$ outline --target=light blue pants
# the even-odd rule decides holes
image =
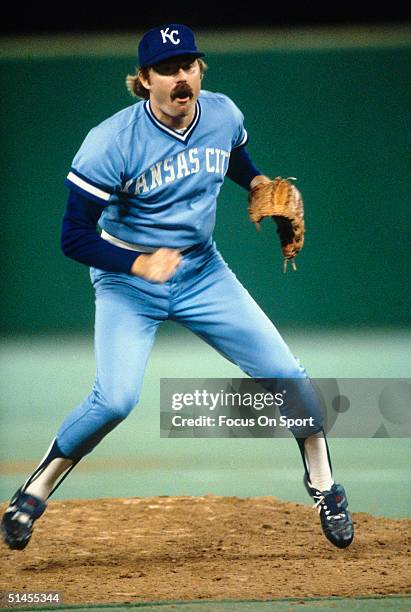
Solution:
[[[138,402],[147,361],[160,323],[168,319],[179,322],[200,337],[253,378],[293,378],[308,382],[307,373],[292,354],[275,327],[229,268],[216,248],[212,240],[183,256],[181,264],[172,278],[164,284],[153,283],[132,275],[108,272],[94,268],[89,271],[96,294],[95,351],[97,371],[92,393],[68,415],[57,433],[57,443],[65,455],[72,458],[79,458],[90,452],[102,438],[126,417]],[[311,428],[305,437],[322,428],[321,408],[312,387],[305,386],[301,394],[303,409],[297,416],[314,417],[317,429]]]

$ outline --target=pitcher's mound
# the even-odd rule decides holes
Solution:
[[[410,593],[411,577],[409,564],[411,521],[407,519],[389,519],[353,512],[356,532],[353,544],[347,549],[337,549],[325,539],[322,533],[317,512],[307,505],[282,502],[273,497],[242,498],[208,495],[203,497],[173,497],[165,496],[146,498],[50,501],[46,513],[36,523],[32,540],[24,551],[11,551],[1,543],[0,589],[31,592],[58,591],[63,593],[65,603],[104,603],[169,600],[232,599],[250,600],[290,597],[343,596]]]

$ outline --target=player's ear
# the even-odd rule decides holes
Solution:
[[[147,69],[140,69],[138,73],[138,77],[140,82],[145,89],[149,90],[151,87],[150,77],[149,70]]]
[[[207,66],[204,61],[200,58],[196,58],[198,59],[196,60],[199,66],[200,70],[200,77],[201,81],[204,77],[204,74],[207,68]]]

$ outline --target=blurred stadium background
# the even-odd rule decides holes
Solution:
[[[220,196],[215,240],[230,266],[275,323],[313,377],[394,378],[410,377],[411,308],[409,263],[411,254],[409,201],[410,183],[406,138],[410,104],[410,25],[398,18],[331,18],[300,19],[280,17],[264,28],[257,22],[246,28],[240,17],[230,21],[224,12],[218,29],[195,15],[162,15],[161,22],[182,21],[198,29],[198,46],[208,54],[204,88],[229,94],[243,111],[250,139],[248,148],[257,165],[268,175],[296,176],[306,203],[307,241],[295,273],[282,274],[280,255],[273,228],[267,224],[258,235],[247,219],[245,191],[227,181]],[[60,224],[67,194],[63,183],[72,159],[88,130],[106,117],[133,102],[124,86],[124,77],[135,69],[137,43],[142,31],[159,23],[148,21],[131,30],[128,19],[109,27],[96,19],[58,22],[49,15],[49,25],[28,9],[21,18],[2,26],[0,63],[1,85],[3,204],[1,208],[1,312],[0,499],[5,501],[40,459],[64,416],[88,394],[94,377],[93,339],[92,335],[94,299],[87,268],[64,258],[59,247]],[[159,439],[159,385],[161,377],[241,377],[242,372],[185,331],[168,322],[160,330],[147,371],[139,407],[74,471],[54,497],[61,498],[163,495],[169,494],[268,495],[309,503],[301,482],[301,465],[297,446],[292,440]],[[350,493],[352,510],[392,516],[408,516],[410,501],[410,443],[408,439],[388,438],[331,440],[336,474]]]

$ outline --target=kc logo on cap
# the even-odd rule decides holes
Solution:
[[[170,33],[169,31],[170,28],[168,26],[165,30],[161,29],[160,32],[163,40],[163,44],[167,42],[167,39],[171,41],[171,43],[175,45],[180,43],[180,38],[174,39],[174,35],[178,35],[178,30],[172,30]]]
[[[169,58],[180,55],[190,55],[194,58],[202,57],[205,55],[197,49],[194,34],[189,27],[181,24],[168,24],[163,26],[152,29],[145,33],[139,44],[138,53],[138,59],[140,67],[146,67],[154,65]]]

